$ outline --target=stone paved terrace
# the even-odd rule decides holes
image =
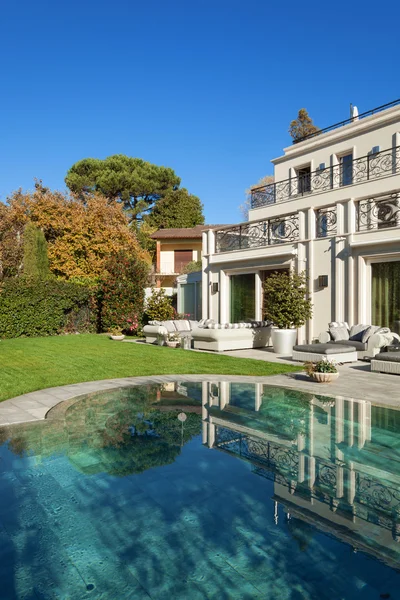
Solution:
[[[321,395],[334,396],[367,400],[375,404],[381,404],[400,408],[400,377],[395,375],[371,373],[369,363],[360,362],[339,366],[340,378],[333,384],[319,384],[312,381],[301,371],[301,363],[294,363],[291,359],[279,357],[269,349],[252,349],[233,351],[224,353],[232,356],[292,364],[299,364],[299,373],[286,374],[267,377],[257,377],[210,375],[180,375],[145,377],[131,377],[74,384],[32,392],[0,403],[0,426],[44,419],[48,411],[61,402],[92,392],[128,386],[143,385],[149,383],[165,383],[173,381],[217,381],[222,380],[234,382],[258,382],[273,385],[294,388]]]

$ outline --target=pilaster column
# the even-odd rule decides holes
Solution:
[[[225,323],[230,321],[229,312],[229,276],[226,275],[225,271],[221,270],[219,273],[219,323]]]
[[[309,208],[307,212],[308,247],[306,267],[306,274],[308,278],[308,296],[313,304],[314,288],[314,240],[316,236],[316,225],[315,212],[313,208]],[[311,318],[306,325],[307,336],[310,343],[314,337],[314,329],[313,318]]]
[[[207,270],[209,265],[208,254],[208,236],[207,232],[203,232],[202,235],[202,311],[201,318],[208,318],[208,277]]]
[[[256,271],[255,276],[255,320],[263,320],[262,294],[262,286],[261,273]]]

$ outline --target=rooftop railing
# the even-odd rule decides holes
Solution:
[[[294,143],[299,143],[305,140],[313,138],[318,136],[324,133],[337,129],[348,124],[350,124],[364,118],[383,111],[387,109],[391,108],[400,104],[400,98],[391,102],[369,110],[356,116],[342,121],[334,124],[325,128],[309,134],[300,139],[295,141]]]
[[[339,164],[320,168],[312,172],[255,188],[251,192],[251,208],[257,208],[301,197],[309,194],[327,191],[350,185],[357,184],[400,173],[400,146],[374,153],[352,160],[350,164],[339,163]]]

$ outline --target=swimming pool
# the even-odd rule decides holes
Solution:
[[[197,383],[180,382],[95,393],[54,407],[45,422],[0,428],[0,596],[2,600],[51,598],[158,599],[348,599],[400,598],[400,426],[400,411],[374,406],[370,402],[318,396],[262,384],[239,384],[222,381]]]

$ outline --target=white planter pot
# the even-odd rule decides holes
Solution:
[[[119,335],[110,335],[110,339],[114,340],[115,341],[122,341],[125,337],[125,335],[121,335],[123,334]]]
[[[271,333],[272,339],[273,349],[275,353],[287,356],[291,356],[292,354],[293,347],[296,343],[297,335],[297,329],[283,329],[273,328]]]
[[[322,373],[316,372],[312,374],[312,378],[316,381],[320,383],[331,383],[334,381],[336,381],[339,376],[339,373]]]

